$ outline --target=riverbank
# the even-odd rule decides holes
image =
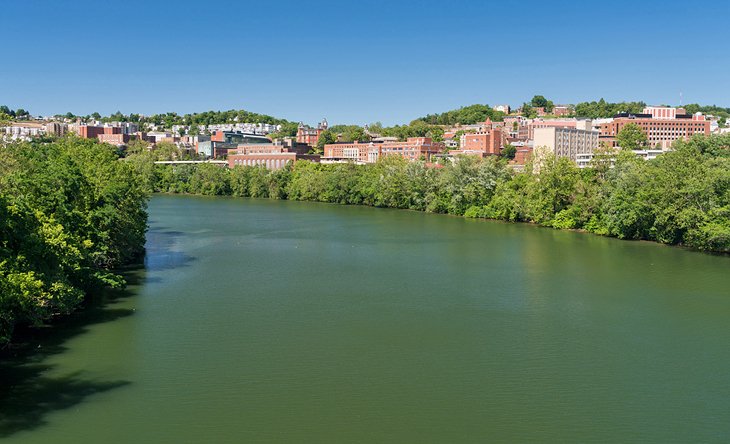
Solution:
[[[597,158],[593,168],[580,169],[567,159],[546,157],[536,169],[529,165],[524,173],[514,173],[502,159],[466,157],[432,168],[421,162],[411,162],[392,156],[368,165],[339,164],[329,165],[301,162],[276,171],[244,166],[226,169],[210,165],[154,166],[148,154],[133,156],[129,159],[144,174],[150,190],[155,192],[283,199],[406,209],[476,218],[532,223],[552,228],[581,230],[595,234],[623,239],[651,241],[714,253],[730,253],[730,136],[693,137],[689,142],[677,141],[674,150],[652,160],[644,161],[629,153],[620,153],[611,168],[607,159]]]

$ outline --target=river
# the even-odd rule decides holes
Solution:
[[[7,443],[368,442],[418,443],[487,442],[729,442],[730,433],[730,259],[644,242],[632,242],[536,227],[405,211],[282,201],[154,195],[150,203],[150,225],[144,269],[132,273],[129,291],[81,314],[39,338],[36,351],[2,363],[6,397],[1,401],[0,436]]]

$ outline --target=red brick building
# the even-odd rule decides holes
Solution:
[[[319,162],[320,155],[307,154],[309,148],[306,144],[290,143],[286,144],[278,143],[272,143],[270,144],[243,144],[239,145],[234,149],[229,149],[227,157],[230,169],[236,166],[264,166],[268,169],[281,169],[289,163],[304,160]]]
[[[328,124],[326,119],[323,119],[323,121],[319,123],[317,127],[313,128],[300,122],[297,133],[296,140],[299,143],[306,144],[311,146],[315,146],[322,132],[328,128]]]
[[[684,110],[666,107],[647,107],[642,114],[618,114],[611,122],[600,124],[600,141],[605,143],[612,147],[617,147],[616,137],[623,127],[629,123],[633,123],[639,126],[647,136],[649,147],[658,147],[662,149],[669,149],[674,141],[680,139],[687,139],[695,134],[710,135],[710,122],[702,115],[692,115],[684,114]]]
[[[77,133],[80,137],[85,138],[96,138],[100,135],[105,134],[122,134],[122,131],[120,127],[88,126],[90,125],[79,125],[77,128]]]
[[[109,134],[107,133],[97,135],[97,139],[101,142],[119,146],[125,145],[130,141],[130,136],[126,134],[117,133],[113,133]]]
[[[92,139],[96,139],[103,143],[107,143],[118,146],[125,145],[130,141],[130,135],[124,134],[121,127],[80,125],[75,129],[78,135],[83,138]]]
[[[524,146],[517,147],[515,154],[515,157],[511,163],[518,165],[525,165],[532,157],[533,151],[533,147],[532,147],[526,145]]]
[[[374,142],[362,143],[358,142],[327,144],[324,148],[324,155],[323,159],[332,160],[349,160],[361,163],[374,163],[382,156],[393,155],[397,155],[410,160],[416,160],[421,159],[429,161],[433,155],[438,154],[444,151],[445,147],[444,143],[434,142],[431,138],[425,137],[415,137],[409,138],[405,141],[391,141],[379,143]]]
[[[554,105],[552,113],[553,115],[558,117],[565,116],[569,115],[571,112],[569,107],[564,105]]]
[[[355,142],[340,142],[332,144],[326,144],[324,147],[324,154],[323,159],[332,160],[346,160],[353,161],[357,163],[375,163],[381,155],[381,149],[382,143],[369,142],[365,143]]]
[[[421,159],[429,161],[432,155],[442,153],[445,149],[444,143],[433,142],[432,138],[424,137],[414,137],[408,139],[404,142],[397,141],[393,142],[384,142],[381,147],[382,155],[398,155],[409,160],[416,160]]]
[[[460,139],[460,149],[458,151],[452,151],[452,154],[463,154],[476,153],[482,156],[487,155],[500,155],[503,142],[503,133],[501,127],[493,128],[489,126],[475,133],[471,133],[463,134]]]

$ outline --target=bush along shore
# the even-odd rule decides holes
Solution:
[[[59,315],[67,314],[84,302],[85,298],[105,288],[118,288],[124,285],[124,279],[113,270],[139,259],[143,253],[147,223],[147,209],[148,192],[140,174],[130,163],[120,161],[118,150],[114,147],[75,137],[53,140],[48,139],[0,144],[0,347],[8,342],[16,325],[40,325]]]
[[[676,141],[674,149],[652,160],[642,160],[629,151],[596,157],[593,168],[580,169],[568,159],[545,156],[536,165],[528,164],[524,172],[516,173],[500,158],[463,157],[435,168],[420,162],[409,162],[394,156],[384,158],[374,165],[320,164],[302,161],[277,171],[269,171],[261,167],[237,167],[228,169],[210,164],[186,165],[153,165],[154,154],[149,152],[129,156],[127,160],[140,173],[149,192],[181,193],[298,200],[397,208],[518,222],[528,222],[559,229],[576,229],[623,239],[648,240],[710,252],[730,253],[730,135],[696,136],[687,141]]]

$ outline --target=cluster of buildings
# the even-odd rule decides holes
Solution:
[[[171,130],[154,130],[147,132],[141,131],[138,123],[128,122],[119,122],[103,123],[96,121],[85,123],[79,121],[71,123],[63,122],[37,122],[25,121],[14,122],[5,127],[3,138],[7,140],[29,140],[34,137],[46,135],[62,136],[68,133],[74,133],[82,138],[91,139],[96,139],[101,142],[122,147],[127,145],[131,140],[141,140],[150,144],[152,148],[161,142],[174,144],[183,151],[208,158],[215,158],[225,156],[229,149],[236,148],[239,144],[254,143],[268,143],[272,141],[260,133],[269,131],[280,127],[275,125],[257,124],[209,125],[210,128],[226,128],[224,129],[213,129],[210,134],[187,135],[180,135],[180,131]],[[256,130],[250,132],[234,129],[242,125],[246,125]]]
[[[68,124],[50,121],[45,122],[41,121],[19,121],[13,122],[0,129],[0,140],[29,140],[35,137],[48,135],[49,136],[64,136],[69,130]]]
[[[395,138],[376,138],[367,142],[356,141],[328,144],[324,145],[324,153],[320,160],[325,163],[354,162],[359,164],[374,163],[384,156],[397,155],[410,160],[421,160],[430,161],[433,156],[441,154],[445,151],[445,145],[440,142],[434,142],[430,137],[413,137],[403,141],[399,141]]]
[[[500,154],[506,145],[510,145],[515,148],[515,157],[512,164],[518,167],[525,164],[531,157],[548,153],[571,159],[581,167],[589,166],[595,152],[599,147],[618,148],[617,137],[622,128],[629,124],[636,124],[645,134],[649,145],[643,150],[637,150],[635,154],[650,159],[670,149],[675,140],[688,138],[695,134],[709,135],[713,132],[721,132],[717,122],[700,113],[688,115],[683,108],[648,106],[639,114],[622,113],[610,118],[591,120],[571,118],[542,118],[528,119],[519,115],[507,115],[502,122],[493,122],[488,119],[481,124],[457,126],[446,131],[443,139],[451,155],[468,154],[483,156]],[[570,112],[567,107],[557,106],[553,109],[553,116]],[[494,107],[500,111],[504,106]]]
[[[518,169],[531,158],[547,153],[570,159],[582,167],[589,166],[597,149],[602,146],[617,148],[617,135],[627,124],[635,124],[646,134],[649,146],[635,154],[645,158],[653,158],[670,149],[675,140],[698,134],[707,134],[728,130],[719,128],[716,121],[700,113],[688,115],[683,108],[648,106],[639,114],[619,114],[611,118],[590,120],[562,117],[555,117],[571,113],[569,107],[557,105],[552,109],[552,118],[540,117],[529,119],[519,115],[507,115],[499,122],[489,120],[471,125],[458,125],[445,129],[442,142],[436,142],[430,137],[411,137],[404,141],[391,137],[380,137],[375,133],[368,140],[325,144],[323,154],[311,154],[323,132],[328,129],[327,119],[323,119],[316,127],[300,124],[295,138],[274,142],[265,135],[280,128],[276,125],[257,123],[242,123],[201,126],[207,134],[187,135],[189,127],[175,126],[169,130],[154,128],[148,132],[142,132],[137,124],[129,122],[98,123],[34,122],[15,122],[5,128],[5,139],[26,139],[44,134],[60,136],[71,131],[84,138],[91,138],[118,146],[124,146],[134,139],[144,140],[153,145],[163,142],[170,142],[200,158],[217,159],[226,157],[230,167],[241,165],[262,165],[271,169],[281,168],[290,162],[305,160],[326,163],[353,162],[359,164],[373,163],[385,156],[396,155],[409,160],[423,160],[430,163],[435,158],[453,158],[460,155],[484,157],[501,155],[506,146],[514,147],[514,159],[510,162]],[[499,105],[494,108],[507,114],[511,111],[509,105]]]

